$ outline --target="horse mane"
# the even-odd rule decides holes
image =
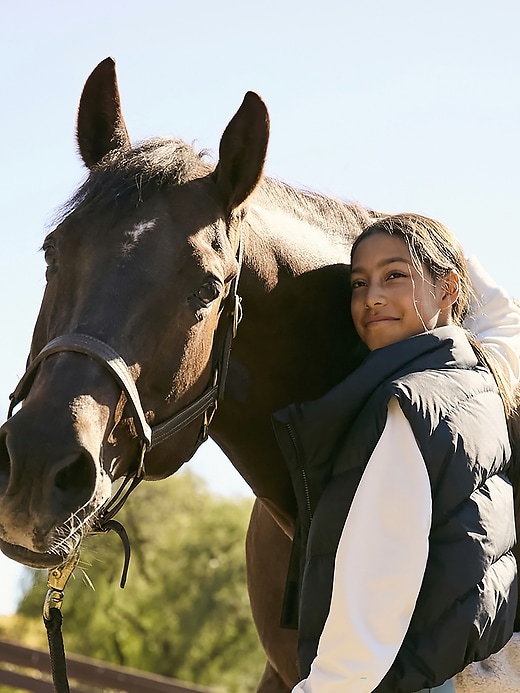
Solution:
[[[265,177],[255,193],[259,201],[286,211],[297,219],[319,227],[328,235],[341,237],[346,240],[351,241],[359,234],[359,230],[367,225],[373,220],[380,215],[372,210],[355,203],[333,198],[309,189],[299,189],[277,179]]]
[[[125,206],[132,208],[139,206],[152,193],[189,182],[194,179],[209,175],[215,167],[206,161],[207,150],[196,151],[192,146],[179,139],[164,137],[155,137],[143,141],[130,148],[115,149],[102,159],[64,205],[57,210],[53,223],[58,223],[71,213],[79,209],[98,208],[120,210]],[[264,177],[255,192],[255,199],[269,206],[281,208],[297,218],[320,227],[327,233],[353,239],[362,227],[370,222],[375,213],[359,205],[338,200],[310,190],[300,190],[273,178]]]

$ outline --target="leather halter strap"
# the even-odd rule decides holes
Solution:
[[[72,333],[59,336],[49,342],[31,362],[15,390],[10,396],[10,405],[8,415],[10,417],[15,406],[26,398],[33,382],[38,368],[41,362],[53,354],[63,352],[75,352],[84,354],[93,358],[108,370],[124,392],[133,411],[134,424],[140,438],[149,449],[152,439],[152,431],[146,420],[135,383],[130,374],[130,370],[123,358],[107,344],[91,336],[77,333]]]

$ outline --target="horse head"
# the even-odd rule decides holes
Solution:
[[[269,120],[264,103],[250,91],[222,135],[217,166],[213,169],[191,147],[180,141],[160,138],[132,146],[122,114],[114,61],[107,59],[96,68],[85,84],[78,111],[77,138],[80,154],[89,171],[88,178],[61,212],[59,222],[43,243],[47,283],[33,335],[27,373],[16,392],[14,403],[24,402],[0,429],[0,549],[15,560],[37,567],[60,565],[75,548],[111,495],[112,482],[126,475],[143,473],[146,478],[159,479],[176,471],[194,453],[206,423],[209,409],[189,408],[216,384],[215,353],[220,328],[240,266],[240,224],[245,213],[244,204],[261,179],[268,140]],[[156,445],[142,429],[153,428],[187,410],[182,426],[175,426],[171,445]]]

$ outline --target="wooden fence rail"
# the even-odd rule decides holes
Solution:
[[[76,655],[67,655],[67,671],[70,683],[70,693],[85,693],[85,691],[102,691],[133,693],[211,693],[210,689],[181,682],[175,679],[148,673],[125,667],[118,667],[99,661]],[[51,680],[51,670],[49,654],[43,650],[29,648],[0,639],[0,685],[6,685],[15,689],[29,691],[33,693],[55,693]]]

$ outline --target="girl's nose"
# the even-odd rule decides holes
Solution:
[[[365,307],[368,309],[378,306],[385,305],[386,301],[384,293],[379,285],[370,285],[367,289],[365,297]]]

